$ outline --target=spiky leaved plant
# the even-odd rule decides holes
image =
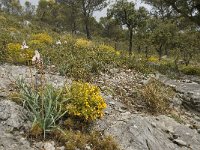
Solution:
[[[63,99],[62,94],[62,90],[55,89],[52,85],[47,85],[40,89],[35,89],[24,81],[23,79],[19,79],[17,83],[20,90],[20,94],[23,102],[23,106],[24,106],[27,111],[28,109],[30,121],[34,122],[33,123],[33,127],[36,125],[40,128],[43,133],[44,138],[45,138],[46,132],[51,131],[52,128],[56,127],[56,122],[67,112],[63,112],[62,106],[66,99]]]

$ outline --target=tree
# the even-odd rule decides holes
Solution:
[[[85,27],[86,34],[88,39],[91,39],[91,35],[89,26],[90,24],[90,19],[92,16],[94,11],[98,11],[101,10],[106,7],[107,3],[106,4],[106,0],[77,0],[80,1],[81,6],[81,10],[83,17],[83,19]]]
[[[149,4],[150,4],[157,8],[162,7],[169,10],[173,10],[178,13],[182,15],[183,17],[187,18],[198,25],[199,27],[200,25],[200,1],[198,0],[143,0],[145,1]]]
[[[66,5],[67,9],[67,13],[64,14],[67,15],[68,20],[70,23],[70,27],[72,34],[76,34],[78,26],[78,20],[80,16],[80,1],[76,0],[60,0],[59,2],[64,5]]]
[[[102,26],[102,36],[110,39],[114,41],[115,41],[115,49],[117,49],[117,44],[119,40],[122,40],[123,36],[124,36],[123,31],[122,25],[118,24],[116,20],[112,18],[108,17],[101,17],[100,20],[99,24]]]
[[[180,53],[179,55],[183,57],[182,58],[186,66],[189,65],[190,62],[195,55],[199,53],[199,49],[200,45],[199,40],[199,34],[198,32],[190,31],[186,31],[184,32],[180,32],[177,36],[177,41],[176,46]]]
[[[126,0],[119,0],[114,4],[110,10],[108,10],[108,15],[114,16],[114,17],[120,24],[124,25],[128,28],[129,34],[129,51],[130,55],[132,53],[132,49],[133,31],[137,29],[139,26],[143,26],[144,25],[147,18],[147,14],[148,14],[147,10],[143,7],[141,7],[137,10],[135,9],[135,5],[133,2],[129,2]]]
[[[22,7],[19,0],[12,0],[11,3],[11,13],[13,14],[20,15],[22,12]]]
[[[32,2],[26,1],[25,4],[24,8],[24,12],[26,17],[30,17],[34,15],[35,7],[35,6],[30,3]]]
[[[18,15],[21,14],[22,8],[21,4],[20,6],[20,1],[18,0],[0,0],[1,8],[2,9],[7,12],[10,13]]]
[[[1,9],[2,9],[7,12],[10,12],[11,8],[11,4],[12,0],[0,0],[1,5]]]
[[[48,13],[49,8],[48,10],[49,7],[48,4],[49,6],[49,2],[45,0],[40,0],[38,6],[36,13],[38,18],[42,21],[43,21],[47,20],[45,19]]]
[[[175,38],[177,33],[177,29],[176,25],[169,20],[165,21],[162,21],[158,19],[156,21],[155,19],[151,21],[153,21],[154,27],[152,31],[151,38],[152,38],[152,42],[154,45],[159,56],[159,59],[160,61],[165,49],[165,55],[167,55],[169,54],[169,50],[168,49],[172,47],[174,42],[174,38]]]

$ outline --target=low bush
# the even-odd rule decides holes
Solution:
[[[115,52],[115,49],[111,46],[106,45],[104,44],[100,44],[98,47],[98,49],[103,51],[106,52]]]
[[[196,66],[190,66],[192,65],[188,66],[182,66],[180,69],[181,72],[187,75],[196,75],[200,76],[200,68]]]
[[[141,92],[142,98],[144,101],[146,105],[146,106],[150,113],[167,113],[165,112],[169,111],[170,101],[169,101],[174,95],[174,91],[169,87],[167,87],[160,82],[154,79],[152,79],[142,88]]]
[[[22,51],[21,46],[19,43],[9,43],[7,46],[7,52],[6,50],[7,60],[9,62],[13,63],[17,64],[15,63],[26,64],[31,60],[34,55],[34,51],[30,49],[23,49]]]
[[[45,33],[40,33],[36,34],[33,34],[31,38],[31,39],[40,42],[38,43],[51,44],[53,43],[53,39],[49,34]]]
[[[66,109],[68,114],[73,116],[78,117],[84,120],[85,121],[93,121],[103,116],[103,109],[107,108],[106,107],[106,104],[104,100],[100,94],[100,92],[99,88],[95,86],[88,83],[74,82],[70,88],[66,88],[66,93],[65,97],[70,100],[67,102]]]
[[[92,43],[91,41],[85,39],[79,38],[81,39],[77,39],[75,43],[75,47],[77,48],[86,49],[90,47]]]
[[[148,58],[149,63],[150,62],[157,63],[159,62],[159,58],[155,56],[152,56]]]
[[[77,149],[84,150],[88,148],[95,150],[119,150],[118,144],[115,142],[111,136],[102,136],[100,132],[98,132],[84,133],[77,131],[69,131],[67,130],[63,131],[59,130],[55,130],[51,133],[53,137],[54,137],[60,142],[65,144],[65,146],[66,150],[75,150]]]

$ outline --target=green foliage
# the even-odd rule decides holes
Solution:
[[[177,122],[181,124],[185,123],[184,122],[180,116],[175,114],[171,114],[170,117],[172,118]]]
[[[82,39],[77,39],[75,45],[76,48],[82,49],[86,49],[90,48],[91,45],[91,41],[84,39],[80,38]]]
[[[23,49],[22,51],[21,46],[21,45],[17,43],[16,44],[14,43],[9,43],[7,46],[7,52],[6,50],[7,60],[9,62],[16,63],[20,63],[25,64],[31,60],[34,54],[34,51],[30,49]]]
[[[143,7],[141,7],[137,10],[136,8],[135,10],[135,5],[133,2],[129,2],[126,0],[119,0],[113,5],[111,9],[108,10],[108,14],[111,16],[115,16],[113,17],[120,23],[118,24],[124,25],[128,28],[129,32],[129,53],[132,53],[132,46],[133,34],[133,30],[135,30],[141,26],[145,26],[147,18],[148,18],[147,14],[148,14],[147,10]]]
[[[67,102],[66,109],[69,115],[75,116],[80,118],[86,121],[93,121],[103,116],[103,109],[107,108],[106,107],[106,102],[105,104],[104,100],[100,94],[100,92],[99,88],[95,86],[88,83],[74,82],[70,88],[66,88],[66,93],[65,97],[70,100]]]
[[[194,66],[190,65],[188,66],[184,66],[180,67],[180,71],[183,73],[187,75],[196,75],[200,76],[200,68],[198,66]]]
[[[53,39],[52,38],[49,34],[45,33],[39,33],[37,34],[33,34],[32,36],[32,40],[34,40],[40,43],[47,44],[52,44],[53,43]]]
[[[152,79],[143,87],[141,91],[142,97],[144,100],[150,113],[165,113],[169,111],[169,106],[170,102],[169,99],[174,97],[174,92],[171,88],[167,87],[158,81],[154,79]]]
[[[199,22],[200,14],[200,8],[198,7],[199,5],[199,1],[197,0],[164,0],[159,0],[161,1],[155,0],[143,0],[145,1],[149,4],[153,5],[163,16],[164,14],[164,12],[168,15],[172,13],[172,11],[176,11],[175,12],[180,14],[186,18],[200,26],[200,20]]]
[[[62,111],[62,106],[65,100],[63,99],[62,94],[61,96],[62,91],[56,89],[50,85],[48,85],[43,88],[41,87],[39,90],[35,89],[26,83],[24,80],[20,79],[19,81],[18,79],[18,84],[22,101],[24,106],[27,110],[29,114],[30,119],[33,123],[31,131],[31,135],[39,136],[43,133],[44,139],[46,135],[46,132],[48,132],[54,128],[56,127],[56,122],[66,113]]]
[[[105,71],[111,67],[120,65],[120,58],[121,56],[119,51],[115,51],[113,47],[101,44],[102,45],[98,45],[98,44],[91,41],[80,38],[76,39],[72,37],[68,36],[67,37],[63,37],[62,41],[68,42],[64,44],[59,46],[59,48],[54,48],[48,47],[48,52],[44,50],[43,51],[42,53],[44,57],[44,60],[48,62],[48,61],[52,64],[56,65],[57,72],[58,71],[59,71],[61,75],[66,75],[72,77],[76,80],[82,80],[87,81],[91,80],[92,75],[97,74],[100,72],[104,72]]]
[[[157,63],[159,62],[159,58],[155,56],[152,56],[148,58],[149,63],[150,62]]]

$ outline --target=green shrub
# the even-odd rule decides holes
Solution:
[[[157,63],[159,62],[159,58],[155,56],[152,56],[148,58],[149,63],[150,62]]]
[[[188,75],[196,75],[200,76],[200,67],[196,66],[190,66],[192,65],[188,66],[184,66],[180,68],[180,71],[185,74]]]
[[[85,39],[79,38],[81,39],[77,39],[74,46],[79,49],[86,49],[90,47],[92,43],[91,41]]]
[[[34,55],[34,51],[30,49],[23,49],[22,51],[21,46],[19,43],[9,43],[7,46],[7,51],[6,51],[8,58],[7,56],[7,61],[9,62],[16,63],[20,63],[25,64],[31,60]]]
[[[66,111],[67,109],[68,114],[73,116],[78,117],[86,121],[93,121],[103,116],[103,109],[107,108],[106,107],[106,102],[105,104],[104,100],[100,94],[100,92],[99,88],[95,86],[88,83],[74,82],[70,88],[66,88],[66,93],[65,97],[69,100],[66,106]]]
[[[37,34],[33,34],[31,38],[34,42],[35,40],[35,43],[52,44],[53,43],[53,39],[49,34],[45,33],[39,33]]]

